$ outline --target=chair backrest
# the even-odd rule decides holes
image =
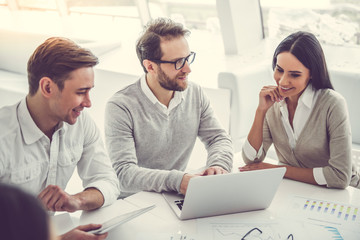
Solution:
[[[27,75],[23,74],[20,74],[12,72],[0,70],[0,108],[4,106],[11,105],[15,104],[16,103],[26,96],[28,92],[28,86]],[[0,60],[1,62],[1,57]]]
[[[360,96],[359,92],[360,88],[360,72],[344,72],[336,70],[331,70],[329,72],[335,91],[339,92],[346,100],[349,113],[350,123],[351,124],[352,140],[353,144],[360,144],[360,124],[359,126],[360,118],[360,113],[358,105],[360,101]]]
[[[203,89],[205,93],[209,99],[212,107],[217,118],[224,129],[229,133],[230,125],[230,111],[231,93],[229,89],[217,88],[209,88],[203,87]]]
[[[91,108],[87,109],[88,112],[95,122],[99,128],[103,138],[104,136],[104,120],[105,110],[106,104],[109,99],[114,93],[131,84],[138,80],[140,76],[131,75],[113,71],[101,69],[95,67],[94,71],[95,75],[95,87],[91,91],[91,96],[92,104]]]
[[[235,152],[241,151],[243,141],[249,132],[253,122],[259,99],[259,93],[263,85],[267,85],[274,84],[274,80],[272,78],[271,68],[265,65],[261,65],[260,67],[248,70],[249,71],[238,71],[237,73],[229,72],[220,72],[218,75],[218,87],[228,89],[231,91],[230,134],[234,142]]]
[[[360,170],[360,149],[352,149],[352,159],[356,166],[358,170],[359,172]]]

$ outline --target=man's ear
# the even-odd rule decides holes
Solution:
[[[147,71],[148,72],[152,72],[156,69],[154,69],[154,65],[155,63],[149,60],[145,59],[144,61],[143,59],[143,65]]]
[[[47,98],[51,96],[52,95],[54,91],[54,87],[55,83],[49,78],[48,77],[44,77],[40,79],[39,84],[39,89],[42,95]]]

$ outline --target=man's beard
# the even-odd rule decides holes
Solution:
[[[172,91],[184,91],[187,87],[187,80],[181,81],[184,82],[184,86],[180,86],[176,81],[179,76],[184,76],[187,74],[181,74],[181,72],[178,74],[172,79],[164,72],[163,72],[161,68],[159,68],[158,80],[161,87],[162,87],[165,89]]]

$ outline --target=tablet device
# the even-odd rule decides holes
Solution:
[[[146,212],[147,212],[155,207],[155,205],[151,205],[151,206],[143,208],[115,217],[103,223],[101,228],[94,230],[88,231],[89,233],[98,234],[102,234],[107,232],[115,227],[120,225],[132,219],[141,215]]]

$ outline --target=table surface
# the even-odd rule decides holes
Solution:
[[[292,200],[297,196],[320,201],[322,200],[334,203],[341,203],[345,205],[360,206],[360,190],[353,187],[348,187],[345,189],[329,189],[325,187],[317,186],[286,179],[283,179],[277,191],[271,204],[267,209],[242,213],[238,213],[212,217],[187,220],[183,221],[179,220],[160,193],[150,192],[143,191],[116,202],[110,206],[104,207],[94,211],[71,214],[75,225],[80,224],[85,224],[93,222],[97,223],[101,223],[118,215],[124,213],[154,204],[157,206],[150,211],[124,224],[117,227],[110,231],[107,239],[135,240],[146,239],[209,239],[203,235],[199,228],[205,226],[201,223],[208,221],[215,221],[237,219],[241,222],[250,219],[265,221],[276,221],[284,216]],[[181,236],[197,236],[192,238],[180,238],[171,237],[175,234]],[[357,231],[360,231],[360,221],[357,221]],[[232,171],[238,171],[236,165]],[[236,239],[234,238],[224,238],[223,239]],[[159,235],[161,232],[165,237]]]

